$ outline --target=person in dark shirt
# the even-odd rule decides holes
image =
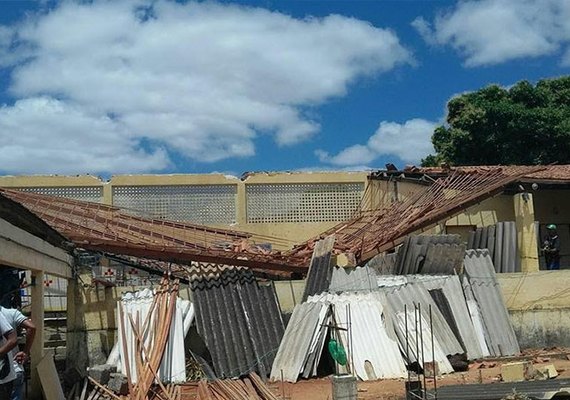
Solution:
[[[543,249],[545,256],[546,265],[548,270],[560,270],[560,240],[557,231],[557,227],[553,224],[549,224],[547,227],[547,235],[544,241]]]

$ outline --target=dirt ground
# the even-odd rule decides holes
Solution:
[[[286,383],[283,387],[280,382],[270,383],[270,387],[281,399],[283,392],[286,400],[332,400],[331,378],[325,378],[300,381],[294,384]],[[494,360],[471,364],[469,371],[450,374],[437,378],[438,387],[448,385],[486,383],[490,384],[500,382],[500,367],[502,363],[521,360],[520,359],[499,361]],[[404,379],[386,380],[358,382],[358,400],[399,400],[405,398]],[[555,379],[570,378],[570,361],[565,354],[558,353],[554,356],[549,356],[544,353],[537,353],[536,357],[531,358],[534,367],[538,368],[542,365],[554,364],[560,375]],[[427,387],[433,388],[433,380],[428,380]]]
[[[449,385],[486,383],[491,384],[500,382],[501,378],[500,372],[502,363],[526,360],[530,360],[535,368],[545,365],[552,364],[556,367],[559,375],[556,379],[570,378],[570,349],[527,350],[522,356],[499,360],[493,359],[471,363],[468,372],[458,372],[438,377],[437,382],[438,387]],[[290,383],[273,382],[267,383],[270,388],[280,399],[289,400],[332,400],[332,388],[330,376],[317,379],[301,380],[294,384]],[[358,400],[398,400],[406,398],[404,389],[405,379],[397,379],[395,380],[385,380],[358,382]],[[195,399],[191,389],[187,387],[184,391],[183,400]],[[428,389],[433,388],[433,380],[428,380],[427,385]]]

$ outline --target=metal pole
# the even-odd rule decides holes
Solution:
[[[350,307],[348,302],[345,306],[346,322],[347,331],[346,332],[346,344],[348,353],[347,356],[347,363],[349,367],[349,371],[352,375],[353,373],[353,368],[351,364],[351,360],[350,356],[352,352],[350,337],[350,317],[349,313]],[[339,331],[339,335],[340,337],[340,333]]]
[[[281,368],[281,381],[282,395],[282,399],[285,400],[285,396],[284,379],[283,371]]]
[[[421,351],[421,355],[422,363],[421,363],[423,374],[423,379],[422,398],[426,399],[426,386],[427,384],[425,370],[425,355],[424,350],[425,348],[423,338],[422,318],[421,309],[421,303],[418,303],[418,309],[419,319],[420,329]]]
[[[352,334],[352,308],[350,307],[350,303],[348,303],[348,333],[350,337],[350,367],[352,374],[352,376],[355,376],[354,365],[354,340]]]
[[[430,329],[431,343],[432,355],[433,371],[434,385],[434,389],[435,399],[437,400],[437,379],[436,366],[434,344],[433,322],[432,315],[432,308],[430,303],[429,308]]]
[[[416,361],[417,367],[416,371],[417,379],[418,382],[421,386],[420,369],[419,350],[419,346],[418,325],[418,321],[417,306],[418,305],[414,304],[415,327],[416,345]]]
[[[410,367],[409,346],[409,342],[408,321],[407,306],[408,305],[404,304],[405,324],[405,328],[406,348],[406,357],[408,365],[407,366],[407,378],[408,384],[410,381]]]

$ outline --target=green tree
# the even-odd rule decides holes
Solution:
[[[445,126],[438,126],[431,137],[436,154],[428,156],[422,160],[422,166],[435,166],[445,162],[451,165],[531,165],[555,163],[570,163],[570,75],[561,78],[541,80],[534,86],[527,81],[521,81],[508,89],[496,85],[492,85],[479,90],[454,97],[447,104],[448,113]]]

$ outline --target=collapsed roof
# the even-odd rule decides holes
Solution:
[[[315,242],[329,235],[335,235],[336,239],[334,247],[335,251],[353,254],[357,263],[361,264],[379,253],[389,250],[402,243],[407,235],[426,229],[459,213],[467,208],[502,192],[505,187],[526,177],[541,173],[550,167],[538,166],[512,166],[508,167],[471,167],[447,169],[438,177],[430,179],[429,185],[407,198],[376,209],[359,210],[351,220],[339,224],[318,236],[294,248],[288,255],[309,259]],[[381,171],[385,173],[403,173],[398,171]],[[372,180],[380,173],[371,175]],[[419,174],[421,169],[416,169]]]
[[[40,218],[62,235],[83,249],[185,264],[191,261],[220,264],[242,266],[272,271],[301,272],[307,269],[295,256],[285,256],[277,252],[269,252],[249,243],[250,234],[230,230],[211,228],[190,223],[137,217],[129,214],[118,207],[7,189],[0,189],[0,197],[8,198],[22,205]]]

